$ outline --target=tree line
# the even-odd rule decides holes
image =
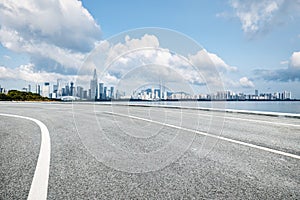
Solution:
[[[0,94],[0,101],[50,101],[52,100],[46,97],[42,97],[41,95],[34,93],[30,92],[26,92],[14,90],[10,90],[7,94],[1,93]]]

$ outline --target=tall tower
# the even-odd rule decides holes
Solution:
[[[114,87],[112,86],[110,90],[110,98],[113,99],[114,99]]]
[[[104,87],[104,93],[103,98],[106,99],[107,99],[107,87]]]
[[[99,95],[100,93],[99,97],[101,101],[102,100],[104,99],[104,83],[99,83]]]
[[[90,82],[90,83],[91,97],[90,95],[91,100],[96,100],[98,97],[98,81],[96,69],[94,69],[93,79]]]
[[[36,84],[36,94],[42,95],[41,94],[41,89],[39,84]]]
[[[74,83],[72,81],[70,84],[70,96],[75,96],[74,91]]]
[[[57,79],[57,97],[61,97],[63,93],[62,90],[63,88],[62,79]]]

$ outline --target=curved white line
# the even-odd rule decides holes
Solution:
[[[39,127],[41,131],[41,143],[39,155],[34,175],[28,197],[27,199],[30,200],[42,200],[47,199],[48,183],[49,174],[50,158],[50,150],[51,152],[50,143],[50,139],[49,132],[46,126],[40,121],[36,119],[28,117],[10,114],[1,114],[0,112],[0,116],[12,117],[24,119],[32,121],[36,123]]]
[[[143,118],[138,117],[131,115],[122,114],[118,113],[104,111],[103,113],[124,117],[128,117],[134,119],[140,120],[157,124],[162,125],[173,128],[186,131],[195,133],[201,135],[210,137],[222,140],[229,142],[254,148],[277,154],[293,158],[298,159],[300,159],[300,156],[298,155],[293,154],[277,150],[261,146],[232,139],[207,133],[191,129],[169,124]]]

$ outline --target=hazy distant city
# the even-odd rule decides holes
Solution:
[[[36,93],[44,97],[66,101],[71,100],[105,101],[110,100],[142,100],[149,101],[172,100],[230,100],[247,100],[252,101],[267,100],[294,100],[292,97],[292,93],[288,91],[268,93],[261,93],[257,90],[254,91],[254,94],[236,93],[228,90],[224,91],[220,91],[216,93],[210,94],[190,94],[183,91],[170,91],[162,85],[158,87],[151,86],[151,87],[142,89],[132,92],[132,94],[127,94],[124,92],[116,90],[114,86],[105,86],[103,82],[98,82],[98,78],[96,68],[90,81],[90,87],[87,89],[82,86],[73,84],[75,82],[71,82],[64,84],[61,79],[57,79],[57,83],[51,85],[50,82],[46,82],[42,85],[38,84],[35,85],[35,91],[30,84],[26,87],[22,88],[20,91]],[[0,93],[6,93],[10,90],[0,87]]]

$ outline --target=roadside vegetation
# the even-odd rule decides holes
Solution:
[[[51,99],[47,98],[35,93],[29,92],[24,92],[15,90],[11,90],[6,94],[0,93],[0,101],[51,101]]]

